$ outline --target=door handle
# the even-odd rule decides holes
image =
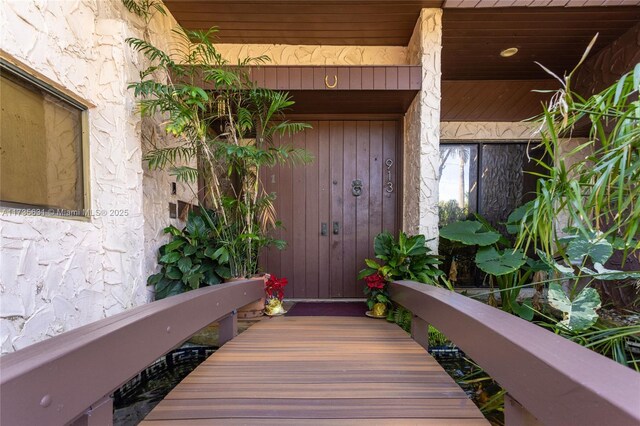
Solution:
[[[327,236],[328,234],[328,224],[326,223],[321,223],[321,236]]]
[[[339,222],[333,222],[333,233],[334,235],[338,235],[339,233]]]

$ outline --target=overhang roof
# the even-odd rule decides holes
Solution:
[[[599,31],[600,36],[594,52],[613,41],[640,21],[640,0],[501,0],[448,0],[444,5],[443,30],[443,78],[447,80],[488,79],[537,79],[549,77],[532,61],[538,61],[560,74],[574,66],[591,38]],[[219,27],[219,43],[307,44],[312,45],[364,45],[407,46],[422,7],[442,7],[442,0],[164,0],[167,7],[182,26],[193,29],[204,29],[215,25]],[[620,4],[637,6],[592,7],[486,7],[499,5],[519,6],[525,5],[561,6],[605,5]],[[499,57],[499,52],[506,47],[516,47],[521,51],[515,56],[507,59]]]

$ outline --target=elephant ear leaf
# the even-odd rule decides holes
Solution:
[[[525,320],[529,321],[533,320],[535,311],[534,310],[531,300],[525,300],[521,305],[516,301],[511,302],[511,306],[512,310],[521,318]]]
[[[525,217],[529,213],[533,206],[533,201],[530,201],[517,208],[508,216],[506,224],[505,223],[508,234],[517,234],[520,230],[522,221]]]
[[[589,239],[581,235],[570,240],[567,249],[567,254],[571,260],[581,262],[585,256],[589,256],[593,261],[604,265],[613,253],[613,246],[605,239],[597,239],[595,238]]]
[[[586,287],[571,301],[558,283],[551,283],[549,286],[548,296],[549,304],[563,313],[563,320],[558,323],[569,330],[576,332],[584,330],[592,326],[597,321],[598,317],[597,311],[601,305],[600,297],[597,291],[591,287]]]
[[[484,247],[479,249],[476,255],[475,261],[478,267],[484,272],[490,275],[499,276],[515,272],[525,264],[527,260],[522,250],[514,250],[508,249],[500,252],[493,247]]]
[[[486,229],[481,222],[473,221],[458,221],[444,227],[440,231],[440,236],[449,240],[460,242],[466,245],[472,245],[487,246],[495,243],[499,240],[501,236],[500,234]]]
[[[614,270],[608,269],[601,264],[596,262],[594,265],[595,273],[591,271],[591,274],[596,275],[598,280],[613,280],[636,279],[640,279],[640,272],[628,271]]]
[[[575,272],[573,268],[569,266],[556,262],[556,260],[544,252],[540,250],[536,250],[536,252],[540,258],[541,262],[545,263],[550,269],[559,273],[566,278],[570,278],[575,276]]]

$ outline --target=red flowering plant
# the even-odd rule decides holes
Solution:
[[[372,310],[377,303],[383,303],[385,306],[389,304],[389,297],[387,287],[388,282],[384,276],[381,273],[377,272],[364,277],[365,285],[364,293],[367,297],[367,305],[369,310]]]
[[[280,301],[282,301],[284,294],[284,287],[288,284],[288,280],[285,278],[278,278],[274,275],[270,275],[268,279],[265,284],[265,292],[268,299],[276,298]]]
[[[424,235],[407,236],[404,232],[399,232],[397,241],[391,233],[385,231],[376,236],[374,240],[374,250],[376,259],[365,259],[366,268],[360,271],[357,279],[364,279],[366,284],[365,293],[368,298],[367,302],[370,309],[379,302],[388,306],[391,305],[387,290],[387,283],[397,280],[410,280],[433,285],[438,285],[438,280],[444,273],[437,267],[441,263],[438,256],[431,254]]]

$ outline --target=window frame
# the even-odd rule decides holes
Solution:
[[[83,195],[83,205],[81,210],[53,209],[48,207],[24,203],[9,202],[0,200],[0,216],[14,216],[45,217],[83,221],[91,221],[91,198],[89,130],[89,109],[94,105],[77,97],[64,88],[11,57],[0,49],[0,72],[8,73],[37,87],[52,96],[80,110],[81,141],[80,145],[81,171]]]
[[[482,181],[482,174],[481,169],[483,158],[483,145],[513,145],[515,144],[528,146],[535,142],[539,142],[538,140],[526,139],[479,139],[448,139],[440,141],[440,145],[474,145],[477,147],[478,165],[476,172],[476,178],[477,185],[476,194],[476,213],[479,213],[480,207],[479,199],[481,191]],[[439,185],[440,176],[437,180]]]

